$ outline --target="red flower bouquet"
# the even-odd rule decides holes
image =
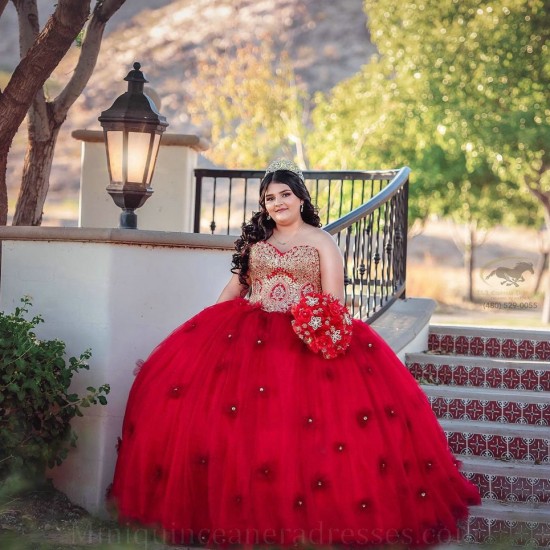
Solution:
[[[310,293],[305,295],[290,309],[293,316],[292,325],[294,331],[308,346],[314,353],[321,353],[325,359],[335,358],[337,355],[345,353],[351,341],[352,333],[352,320],[346,307],[331,295],[323,293]]]

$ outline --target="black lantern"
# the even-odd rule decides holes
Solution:
[[[120,228],[137,228],[137,216],[134,209],[141,207],[154,191],[150,185],[158,153],[161,136],[168,124],[164,116],[160,115],[153,102],[143,91],[144,85],[147,81],[140,70],[141,64],[136,62],[124,80],[128,81],[128,91],[117,98],[111,107],[98,118],[104,130],[110,181],[107,190],[116,204],[123,210],[120,216]]]

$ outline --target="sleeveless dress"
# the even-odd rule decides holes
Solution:
[[[463,477],[422,389],[386,343],[365,323],[354,319],[352,343],[345,354],[331,360],[314,353],[292,332],[290,308],[304,293],[321,291],[319,255],[314,246],[297,246],[283,253],[267,242],[253,244],[250,254],[251,297],[237,299],[210,306],[183,324],[155,349],[139,371],[129,395],[114,480],[109,493],[121,521],[151,526],[170,543],[217,546],[269,544],[287,545],[314,544],[383,545],[397,543],[422,546],[447,541],[457,535],[457,520],[468,515],[468,506],[480,502],[478,490]]]

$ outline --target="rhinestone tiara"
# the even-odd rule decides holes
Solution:
[[[271,162],[267,169],[264,177],[271,173],[275,172],[279,170],[285,170],[290,171],[294,173],[304,182],[304,177],[302,172],[296,163],[290,160],[286,159],[278,159]]]

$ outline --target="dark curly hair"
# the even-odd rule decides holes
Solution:
[[[298,175],[291,171],[285,170],[279,170],[266,175],[260,183],[259,202],[261,210],[253,214],[249,222],[242,224],[242,233],[235,243],[236,251],[233,255],[231,272],[239,275],[239,280],[241,284],[248,286],[247,278],[249,267],[249,255],[251,246],[256,242],[268,240],[271,236],[276,223],[271,219],[267,219],[265,203],[265,196],[268,185],[272,182],[286,184],[297,197],[304,201],[301,216],[304,222],[315,227],[320,227],[321,224],[317,209],[312,203],[310,195],[304,183]]]

